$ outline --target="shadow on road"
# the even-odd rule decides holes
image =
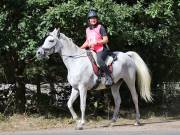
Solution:
[[[124,124],[125,123],[119,124],[121,123],[114,123],[108,122],[106,123],[105,123],[97,125],[87,125],[86,124],[85,129],[92,129],[99,128],[114,127],[136,127],[138,126],[133,125],[135,124],[130,123]],[[145,122],[141,122],[141,123],[138,127],[141,126],[153,125],[156,124],[156,125],[159,124],[164,124],[162,123],[171,125],[171,123],[178,122],[180,123],[179,120],[179,118],[177,119],[172,118],[174,119],[165,120],[157,121]],[[179,127],[180,129],[180,124]]]

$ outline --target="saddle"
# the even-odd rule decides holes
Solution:
[[[89,58],[91,62],[93,69],[94,73],[99,77],[104,77],[105,75],[100,69],[100,67],[97,62],[97,56],[95,52],[90,50],[87,50],[87,55]],[[108,55],[105,61],[105,63],[108,67],[110,72],[112,73],[113,67],[112,69],[112,65],[113,61],[117,60],[113,57],[115,56],[109,55]]]

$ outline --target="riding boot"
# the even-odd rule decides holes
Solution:
[[[113,61],[116,61],[117,59],[117,55],[112,52],[109,52],[109,55],[113,57]]]
[[[117,55],[116,54],[112,54],[113,60],[114,61],[118,60],[117,59]]]
[[[112,85],[113,84],[113,80],[112,79],[111,74],[107,66],[102,66],[101,69],[105,72],[105,76],[106,80],[105,84],[107,87]]]
[[[106,74],[106,80],[105,85],[108,87],[112,85],[113,83],[112,79],[110,75]]]
[[[100,68],[98,72],[98,77],[97,81],[98,83],[101,82],[102,72]]]

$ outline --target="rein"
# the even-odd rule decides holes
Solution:
[[[84,52],[78,55],[69,55],[59,54],[63,57],[68,57],[65,59],[70,58],[74,58],[74,59],[83,57],[87,57],[87,55],[81,55],[86,53],[87,52]]]
[[[83,57],[87,57],[87,55],[82,55],[86,53],[87,52],[84,52],[78,55],[71,55],[59,54],[63,57],[66,57],[65,60],[69,59],[67,58],[71,58],[75,59]],[[54,53],[55,52],[55,48],[57,44],[57,43],[52,47],[51,46],[50,51],[52,48]],[[51,36],[52,36],[56,39],[61,42],[59,38],[54,37],[53,35],[48,35]]]

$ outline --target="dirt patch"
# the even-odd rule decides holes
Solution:
[[[15,115],[11,117],[2,121],[0,121],[0,132],[9,131],[28,131],[33,130],[52,129],[57,129],[61,130],[66,129],[70,129],[74,130],[74,128],[76,124],[71,120],[73,119],[65,118],[49,118],[32,116],[22,115]],[[86,122],[85,128],[86,130],[109,129],[113,128],[113,130],[117,130],[121,129],[122,130],[137,130],[141,129],[142,130],[152,130],[167,129],[171,130],[178,129],[180,130],[180,118],[179,120],[171,117],[153,117],[145,119],[141,119],[141,126],[134,126],[134,120],[120,118],[116,123],[112,124],[111,125],[109,120],[101,119],[99,121],[95,120],[90,120]]]

